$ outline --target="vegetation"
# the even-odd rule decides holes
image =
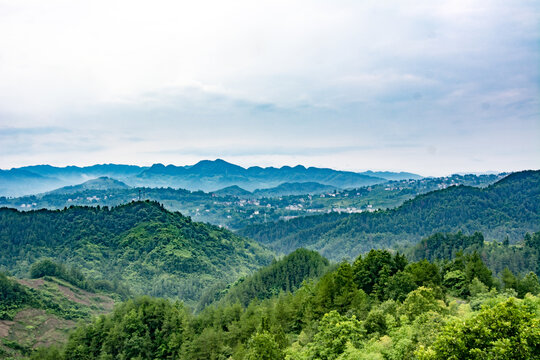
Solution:
[[[330,212],[339,213],[350,213],[395,207],[419,194],[452,186],[465,185],[480,187],[486,186],[503,177],[504,173],[497,175],[454,175],[442,178],[427,178],[412,180],[397,180],[375,185],[352,189],[335,189],[329,186],[310,183],[286,183],[273,187],[250,192],[235,185],[220,190],[209,192],[174,189],[168,183],[166,188],[130,187],[113,179],[101,178],[91,180],[79,185],[65,187],[46,193],[13,198],[0,197],[0,205],[25,210],[46,208],[51,209],[60,209],[71,206],[106,206],[111,207],[142,199],[148,199],[160,202],[167,209],[191,216],[194,220],[208,222],[235,230],[240,229],[248,225],[270,222],[301,216],[314,215]],[[92,176],[102,174],[93,171]]]
[[[84,287],[111,287],[118,290],[121,284],[128,284],[135,293],[177,298],[195,302],[205,288],[219,282],[231,282],[270,262],[272,254],[252,241],[237,236],[226,230],[206,224],[193,222],[190,218],[166,210],[159,204],[152,202],[135,202],[130,204],[112,208],[75,207],[59,211],[40,211],[20,212],[10,209],[0,209],[0,246],[3,250],[0,254],[0,267],[22,277],[27,276],[30,265],[44,258],[54,258],[70,266],[75,265],[92,283],[84,283],[79,273],[56,267],[45,261],[34,266],[35,275],[41,275],[47,272]]]
[[[462,186],[455,186],[416,197],[396,209],[371,213],[340,215],[332,214],[299,218],[270,224],[251,226],[239,232],[269,246],[278,253],[287,253],[299,247],[305,247],[319,251],[329,258],[338,260],[353,257],[372,248],[393,248],[418,242],[422,238],[437,232],[453,232],[462,231],[465,235],[480,231],[489,239],[502,242],[507,236],[511,243],[521,240],[526,232],[540,231],[540,171],[525,171],[512,174],[485,189]]]
[[[17,280],[4,274],[0,273],[0,358],[17,358],[31,353],[34,347],[49,344],[63,344],[68,340],[67,331],[75,328],[79,321],[90,322],[93,316],[111,311],[114,301],[110,294],[89,292],[68,283],[58,278],[47,276],[43,278],[28,280]]]
[[[426,260],[409,263],[404,256],[381,250],[373,250],[364,257],[358,257],[352,265],[345,261],[316,281],[306,281],[297,291],[280,293],[264,300],[253,300],[246,307],[237,302],[221,302],[194,316],[182,303],[144,297],[131,300],[116,307],[112,314],[102,316],[90,324],[79,327],[62,349],[53,348],[36,352],[33,358],[58,359],[132,358],[151,359],[181,358],[186,359],[445,359],[449,358],[508,359],[530,359],[539,354],[540,297],[536,297],[539,285],[536,277],[536,289],[518,298],[510,289],[497,289],[497,283],[478,255],[461,256],[441,266]]]
[[[424,239],[418,244],[408,249],[407,253],[411,259],[417,260],[426,259],[431,261],[440,260],[449,260],[455,257],[459,254],[471,254],[477,251],[489,268],[497,275],[501,275],[505,268],[516,274],[526,274],[529,272],[535,272],[540,276],[540,249],[537,244],[540,243],[540,231],[533,234],[525,234],[524,239],[516,244],[510,245],[507,237],[502,243],[498,242],[486,242],[483,235],[477,232],[469,236],[459,232],[455,234],[447,233],[448,234],[437,233]]]
[[[8,277],[4,274],[0,272],[0,320],[13,320],[16,313],[25,308],[31,308],[42,309],[59,316],[67,319],[82,318],[88,317],[89,313],[76,304],[71,303],[64,301],[59,302],[52,296],[42,291],[38,291],[27,287],[20,284],[15,280]]]
[[[233,284],[223,289],[212,289],[203,295],[197,308],[202,308],[217,300],[227,303],[239,303],[246,306],[254,299],[267,299],[282,292],[292,292],[299,288],[302,283],[309,279],[316,279],[323,275],[330,267],[329,261],[316,252],[304,249],[298,249],[284,258],[264,267],[248,277],[241,278]]]
[[[94,292],[99,291],[103,291],[120,295],[121,298],[126,299],[131,295],[130,289],[125,285],[118,282],[113,282],[106,280],[99,280],[87,279],[80,270],[73,266],[69,269],[64,265],[60,263],[57,263],[49,259],[45,259],[33,264],[30,269],[30,277],[33,279],[45,277],[55,277],[63,280],[79,288]]]
[[[64,210],[23,212],[0,208],[0,266],[21,279],[0,275],[0,357],[25,356],[35,359],[266,359],[288,360],[327,359],[532,359],[540,355],[540,284],[538,279],[540,246],[540,213],[540,171],[516,173],[484,189],[458,186],[420,196],[397,209],[352,215],[327,214],[243,230],[288,255],[270,263],[271,253],[256,243],[217,226],[193,222],[191,218],[165,210],[161,204],[145,201],[114,207],[72,207]],[[303,244],[345,260],[332,264],[316,251],[299,248]],[[112,298],[103,294],[130,299],[112,308]],[[68,339],[57,332],[73,329]],[[371,191],[357,189],[358,199]],[[202,199],[209,194],[186,192]],[[334,191],[334,199],[347,193]],[[423,238],[416,246],[405,246]]]

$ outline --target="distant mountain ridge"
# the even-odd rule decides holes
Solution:
[[[204,160],[192,166],[180,166],[156,164],[140,173],[136,178],[131,180],[136,183],[153,182],[158,186],[166,186],[179,187],[193,190],[214,191],[231,186],[236,185],[250,192],[259,189],[275,187],[287,182],[315,182],[341,188],[356,187],[380,183],[387,181],[386,179],[352,172],[312,167],[307,168],[301,165],[293,167],[285,166],[278,168],[271,167],[263,168],[258,166],[246,168],[218,159],[214,161]]]
[[[335,170],[327,168],[305,167],[301,165],[293,166],[284,166],[280,168],[254,166],[246,168],[228,162],[221,159],[215,160],[203,160],[193,165],[182,166],[155,164],[150,167],[142,167],[133,165],[103,164],[84,167],[73,166],[59,167],[48,165],[40,165],[28,166],[6,170],[0,170],[0,196],[18,196],[42,193],[66,186],[76,185],[89,180],[101,177],[107,177],[117,179],[129,186],[182,188],[190,190],[216,191],[227,187],[236,185],[250,192],[260,189],[272,188],[285,183],[300,183],[313,182],[338,188],[352,188],[381,183],[391,180],[414,178],[422,178],[418,175],[409,173],[377,172],[366,172],[362,173]]]

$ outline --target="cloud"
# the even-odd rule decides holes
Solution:
[[[97,161],[162,162],[161,155],[175,164],[201,157],[221,157],[223,153],[241,161],[252,162],[306,161],[357,168],[385,165],[403,170],[432,170],[439,173],[459,171],[468,166],[484,166],[486,170],[537,165],[539,156],[540,116],[540,5],[535,1],[458,0],[433,2],[428,0],[376,1],[238,1],[233,4],[215,1],[185,2],[100,1],[81,2],[56,0],[16,2],[0,1],[0,124],[2,141],[3,157],[0,166],[57,161],[65,164]],[[425,150],[436,146],[436,153]]]

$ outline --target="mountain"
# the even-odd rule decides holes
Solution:
[[[236,185],[230,186],[213,192],[211,193],[217,196],[230,196],[242,198],[261,198],[266,197],[266,198],[296,195],[301,195],[318,194],[335,190],[335,187],[314,182],[310,182],[290,183],[286,182],[274,187],[262,189],[257,189],[252,192],[246,190]]]
[[[235,230],[241,229],[251,224],[276,221],[280,219],[332,212],[352,213],[377,209],[394,208],[417,195],[431,191],[461,184],[479,187],[484,187],[502,179],[506,174],[477,176],[473,175],[462,176],[458,175],[441,178],[425,178],[413,180],[389,181],[385,183],[355,189],[324,191],[320,194],[286,195],[296,191],[314,193],[319,189],[324,190],[328,185],[305,186],[292,184],[290,189],[284,188],[274,192],[275,188],[265,189],[269,194],[254,194],[235,185],[210,193],[169,188],[127,187],[112,180],[90,180],[91,187],[86,185],[33,195],[12,198],[0,197],[0,207],[12,207],[20,210],[45,209],[61,209],[72,206],[106,206],[111,207],[142,199],[154,200],[164,205],[168,210],[179,211],[197,221],[208,222]]]
[[[0,195],[9,196],[20,196],[45,191],[55,187],[58,183],[58,179],[38,174],[28,170],[22,169],[13,169],[9,170],[0,170]]]
[[[104,164],[85,167],[70,166],[64,167],[56,167],[49,165],[41,165],[29,166],[7,170],[0,170],[0,196],[10,197],[37,194],[54,190],[66,186],[75,185],[93,179],[100,177],[108,177],[118,179],[125,182],[147,168],[128,165]]]
[[[100,178],[90,180],[78,185],[68,186],[57,189],[50,192],[50,194],[73,194],[89,190],[102,190],[125,189],[129,189],[130,187],[124,183],[120,181],[107,177],[98,177]]]
[[[116,281],[128,284],[135,293],[178,298],[191,302],[197,300],[203,289],[220,281],[233,281],[268,263],[273,255],[254,242],[219,227],[195,222],[179,213],[169,212],[156,202],[134,202],[129,204],[111,208],[73,207],[59,211],[44,210],[23,212],[4,208],[0,210],[0,269],[8,270],[16,276],[25,276],[29,264],[43,258],[53,258],[68,265],[76,265],[89,278]]]
[[[74,166],[58,167],[47,165],[38,165],[22,167],[21,169],[33,172],[40,175],[53,177],[61,179],[64,178],[83,178],[88,177],[93,178],[103,176],[107,176],[117,178],[124,178],[138,174],[146,168],[132,165],[110,164],[97,164],[92,166],[82,167]]]
[[[421,195],[392,210],[347,215],[331,214],[296,218],[288,221],[250,226],[238,232],[250,237],[280,253],[288,253],[299,247],[304,247],[320,251],[323,256],[333,259],[351,258],[372,248],[384,248],[415,243],[436,232],[452,232],[463,231],[466,235],[480,230],[488,239],[502,240],[507,236],[514,242],[522,238],[526,232],[534,232],[540,230],[540,170],[514,173],[483,189],[466,186],[455,186]]]
[[[424,178],[420,175],[412,173],[406,172],[400,172],[378,171],[366,171],[361,173],[362,174],[369,176],[381,178],[388,180],[398,181],[401,180],[410,180],[408,179],[416,180]]]
[[[254,195],[260,197],[275,197],[293,195],[318,194],[332,191],[337,189],[333,186],[329,185],[325,185],[315,182],[300,182],[290,183],[286,182],[272,188],[262,189],[258,189],[253,192]]]
[[[244,189],[236,185],[231,185],[233,186],[226,187],[222,189],[212,192],[212,194],[222,197],[230,196],[235,197],[249,197],[253,195],[251,192]]]
[[[280,168],[255,166],[246,168],[227,162],[221,159],[215,160],[203,160],[193,165],[182,166],[155,164],[150,167],[143,167],[131,165],[111,164],[101,164],[83,167],[74,166],[58,167],[47,165],[32,165],[10,170],[2,170],[0,174],[0,195],[9,197],[34,194],[50,191],[60,187],[75,185],[99,177],[107,177],[116,179],[134,187],[166,187],[181,188],[191,190],[216,191],[223,188],[236,185],[248,191],[275,187],[285,183],[301,183],[314,182],[337,188],[352,188],[383,183],[389,180],[404,179],[420,179],[419,175],[408,173],[378,172],[369,172],[359,173],[348,171],[340,171],[326,168],[306,167],[299,165],[293,167],[285,166]],[[21,182],[22,177],[32,178],[31,181]]]
[[[256,167],[244,168],[219,159],[214,161],[204,160],[192,166],[179,166],[156,164],[143,171],[132,181],[140,185],[150,183],[154,186],[166,186],[179,187],[193,190],[214,191],[226,187],[236,185],[250,191],[258,189],[275,187],[287,182],[315,182],[340,188],[357,187],[385,182],[385,179],[352,172],[310,167],[306,168],[300,165],[294,167],[286,166],[279,168],[270,167],[266,168]]]

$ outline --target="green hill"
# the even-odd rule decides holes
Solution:
[[[224,196],[243,197],[248,197],[252,196],[252,193],[236,185],[232,185],[219,190],[213,191],[212,194],[219,196]]]
[[[447,233],[436,233],[424,239],[419,243],[407,249],[406,253],[408,257],[414,260],[419,260],[426,259],[430,261],[443,260],[450,260],[456,257],[459,253],[470,254],[476,252],[480,253],[483,260],[493,273],[499,275],[503,273],[504,269],[508,269],[515,274],[526,274],[532,271],[540,276],[540,232],[525,235],[522,241],[511,245],[507,238],[501,242],[486,242],[482,234],[478,232],[468,236],[460,232],[455,234]]]
[[[534,232],[540,230],[540,171],[525,171],[512,174],[484,189],[466,186],[455,186],[421,195],[392,210],[348,215],[331,214],[298,218],[287,221],[251,226],[239,231],[240,234],[251,237],[281,253],[288,253],[299,247],[304,247],[320,251],[325,256],[331,259],[351,258],[372,248],[386,248],[415,243],[436,232],[454,232],[461,231],[467,235],[478,231],[482,232],[488,240],[502,240],[508,236],[511,242],[520,241],[526,232]]]
[[[100,177],[95,179],[89,180],[79,185],[67,186],[51,191],[50,194],[73,194],[84,191],[89,190],[100,190],[123,189],[129,189],[129,186],[122,182],[112,178],[106,177]]]
[[[291,292],[299,288],[304,280],[318,278],[328,271],[330,265],[329,261],[314,251],[303,249],[297,249],[289,255],[262,268],[253,274],[239,280],[224,290],[220,291],[211,291],[205,294],[205,298],[201,299],[199,306],[201,308],[216,300],[220,300],[226,303],[233,303],[238,302],[245,306],[251,301],[255,299],[261,300],[270,298],[282,292]]]
[[[29,265],[44,257],[53,258],[67,265],[77,265],[85,276],[94,279],[104,279],[128,284],[134,293],[177,298],[190,302],[197,300],[203,289],[219,281],[231,282],[266,264],[271,260],[272,254],[252,241],[238,236],[227,230],[204,223],[197,223],[179,213],[169,212],[156,202],[134,202],[129,204],[111,208],[76,207],[54,211],[44,210],[24,212],[4,208],[0,210],[0,246],[3,250],[0,254],[0,269],[8,270],[16,276],[22,277],[27,275]]]
[[[410,264],[404,256],[383,250],[372,250],[367,255],[357,258],[353,263],[343,262],[317,280],[305,282],[294,293],[282,293],[244,307],[237,302],[222,302],[193,315],[182,303],[147,297],[139,297],[116,306],[113,312],[75,330],[64,347],[44,349],[33,354],[31,359],[175,359],[198,360],[214,359],[259,360],[311,359],[326,360],[365,359],[538,359],[540,305],[538,277],[533,274],[517,279],[515,283],[504,281],[500,290],[496,288],[497,281],[476,254],[459,258],[442,265],[424,260]]]

